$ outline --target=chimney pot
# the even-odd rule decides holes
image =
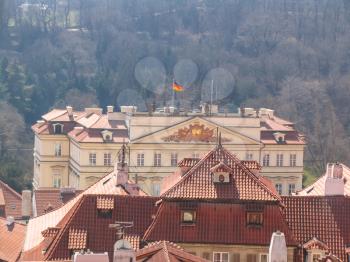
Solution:
[[[73,114],[73,110],[72,106],[67,106],[66,109],[69,116],[72,116]]]
[[[113,113],[114,111],[114,106],[110,105],[108,106],[107,107],[107,113]]]

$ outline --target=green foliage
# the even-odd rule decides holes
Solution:
[[[158,106],[162,106],[172,98],[168,86],[174,76],[174,67],[180,59],[191,59],[198,67],[198,75],[185,95],[186,105],[198,105],[201,98],[201,88],[207,73],[214,68],[223,68],[234,76],[234,84],[231,94],[217,102],[233,110],[240,105],[271,107],[280,115],[296,122],[296,126],[305,133],[308,139],[307,162],[320,173],[328,161],[338,160],[348,163],[350,159],[350,109],[348,105],[350,98],[350,54],[348,46],[350,39],[350,1],[336,0],[330,1],[320,0],[310,5],[308,0],[293,1],[269,0],[204,1],[184,0],[169,1],[105,0],[44,0],[39,2],[46,5],[45,12],[34,5],[24,11],[18,7],[18,1],[0,0],[0,100],[11,104],[25,120],[27,128],[43,114],[55,106],[63,107],[65,103],[74,103],[76,108],[98,103],[101,107],[110,104],[118,105],[118,97],[125,88],[131,89],[147,102],[156,101]],[[165,67],[168,82],[156,92],[152,92],[147,84],[138,83],[134,76],[136,64],[143,58],[148,56],[157,57]]]

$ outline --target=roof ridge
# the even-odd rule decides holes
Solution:
[[[281,201],[281,197],[275,193],[255,174],[247,167],[242,163],[242,161],[222,146],[221,144],[217,145],[211,150],[199,161],[185,173],[177,183],[176,183],[161,195],[161,197],[165,197],[173,191],[181,184],[185,181],[195,172],[197,168],[203,164],[207,159],[215,153],[218,152],[222,154],[226,154],[228,157],[232,159],[233,163],[235,164],[245,172],[264,192],[268,194],[273,198],[278,201]],[[225,161],[223,161],[223,162],[226,166]],[[232,167],[228,166],[229,167],[232,169]]]
[[[20,194],[12,188],[6,183],[1,180],[0,179],[0,183],[4,186],[19,198],[22,199],[22,198],[21,194]]]
[[[50,258],[50,257],[56,246],[59,242],[60,237],[63,235],[67,228],[69,228],[70,223],[82,204],[86,198],[85,195],[82,195],[82,196],[78,201],[69,211],[59,222],[56,226],[60,223],[67,218],[67,220],[60,229],[51,243],[46,252],[44,256],[45,260]]]

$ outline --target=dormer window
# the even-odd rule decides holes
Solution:
[[[181,213],[182,218],[181,216],[182,221],[181,222],[185,224],[194,224],[196,221],[196,211],[194,210],[182,210]]]
[[[54,134],[62,134],[63,132],[63,125],[58,123],[54,124],[53,123]]]
[[[263,213],[261,212],[256,212],[248,211],[247,214],[247,225],[250,226],[262,226],[263,222]]]
[[[214,183],[229,183],[230,181],[230,173],[231,169],[225,163],[221,162],[219,163],[210,169],[210,170],[212,173],[212,178]]]
[[[277,143],[284,143],[285,141],[285,134],[280,132],[277,132],[273,133],[275,139]]]
[[[105,130],[101,132],[102,136],[104,141],[109,142],[113,140],[113,133],[111,131]]]

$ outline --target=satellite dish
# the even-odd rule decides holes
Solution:
[[[120,239],[122,240],[119,240],[115,243],[114,248],[116,250],[132,250],[132,247],[130,243],[128,243],[130,242],[124,239]]]

